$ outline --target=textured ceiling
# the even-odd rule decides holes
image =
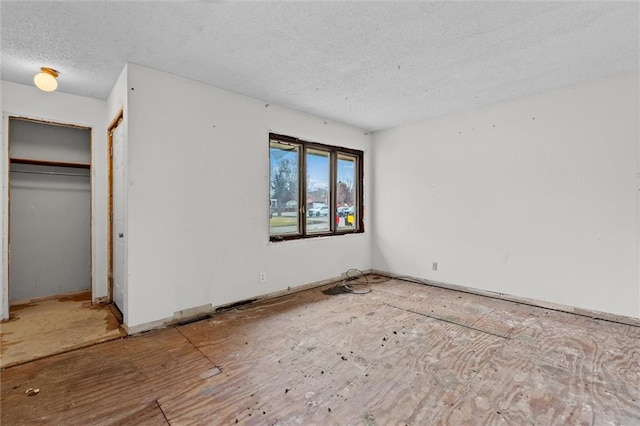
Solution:
[[[30,85],[40,65],[60,70],[59,91],[102,99],[107,97],[125,63],[133,62],[256,98],[371,130],[376,130],[636,69],[639,63],[639,2],[402,2],[288,2],[226,3],[156,2],[1,2],[1,79]]]

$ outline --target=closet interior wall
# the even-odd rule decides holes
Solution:
[[[91,129],[60,125],[12,117],[9,121],[9,299],[12,305],[39,298],[91,289]]]

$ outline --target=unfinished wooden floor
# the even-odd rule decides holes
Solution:
[[[485,424],[544,425],[556,424],[640,425],[640,328],[458,292],[395,280],[371,285],[372,291],[366,295],[344,294],[328,295],[316,289],[223,312],[203,321],[113,341],[9,368],[2,372],[1,424],[146,424],[150,425],[225,424],[334,424],[389,425]],[[27,388],[40,388],[38,395],[26,396]]]
[[[125,334],[112,310],[107,305],[92,305],[90,291],[67,296],[10,307],[10,319],[0,324],[0,367],[7,367],[62,352],[121,337]]]

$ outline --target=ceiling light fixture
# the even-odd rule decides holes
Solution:
[[[34,84],[41,90],[47,92],[51,92],[57,89],[57,79],[59,72],[51,68],[45,67],[41,67],[41,72],[35,75],[34,80]]]

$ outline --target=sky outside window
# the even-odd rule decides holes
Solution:
[[[330,160],[330,153],[326,151],[312,149],[308,149],[306,158],[307,172],[307,229],[310,233],[319,232],[325,232],[330,230],[330,222],[331,214],[328,208],[330,195],[329,190]]]
[[[328,189],[329,185],[329,170],[328,153],[320,151],[315,151],[309,150],[309,153],[307,157],[307,161],[308,189],[312,187],[317,188],[323,188]]]
[[[277,235],[298,234],[300,231],[298,217],[298,209],[297,202],[299,197],[298,172],[298,159],[300,147],[296,145],[292,145],[275,142],[271,142],[270,147],[270,235]]]
[[[358,212],[355,207],[356,201],[356,193],[355,189],[356,175],[356,158],[345,155],[338,155],[337,167],[336,202],[338,208],[338,229],[345,229],[354,228]]]

